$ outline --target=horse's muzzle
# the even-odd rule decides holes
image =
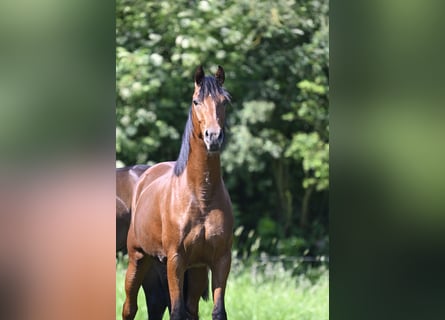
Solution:
[[[219,129],[215,130],[206,129],[204,135],[204,141],[209,152],[219,152],[221,148],[224,138],[224,134],[223,130]]]

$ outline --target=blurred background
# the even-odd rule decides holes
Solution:
[[[192,73],[201,62],[210,74],[220,63],[227,72],[226,86],[234,98],[228,109],[230,138],[223,154],[224,177],[234,201],[237,221],[237,256],[252,257],[267,273],[251,267],[245,277],[235,277],[249,289],[230,295],[241,308],[230,310],[229,317],[239,310],[239,319],[254,319],[244,306],[253,305],[258,313],[278,320],[277,311],[283,311],[282,319],[327,319],[440,319],[444,312],[445,184],[444,111],[444,3],[439,1],[329,1],[330,64],[327,59],[327,3],[315,1],[254,1],[194,2],[86,1],[0,1],[0,309],[0,319],[110,319],[116,315],[116,284],[115,235],[115,166],[176,159],[193,87]],[[289,281],[288,270],[267,262],[273,256],[301,258],[307,249],[307,256],[330,255],[328,289],[326,277],[316,287],[305,280]],[[327,70],[329,64],[330,139],[326,120]],[[329,191],[323,150],[329,141]],[[329,195],[329,251],[324,239],[327,233],[328,191]],[[304,203],[308,204],[306,228],[302,222]],[[262,294],[261,300],[249,301],[249,294]],[[327,314],[328,291],[331,308]]]

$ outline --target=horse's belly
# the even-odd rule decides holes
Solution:
[[[162,244],[162,228],[161,219],[156,215],[145,214],[143,217],[135,216],[135,234],[139,244],[142,250],[146,253],[150,255],[159,257],[161,260],[161,257],[165,257],[165,253]]]

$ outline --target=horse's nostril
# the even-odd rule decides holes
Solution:
[[[206,140],[212,142],[218,142],[222,140],[224,135],[223,130],[218,130],[206,129],[204,132],[204,136]]]

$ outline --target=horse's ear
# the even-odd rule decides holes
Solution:
[[[224,69],[220,66],[218,66],[218,69],[215,75],[215,77],[219,85],[222,86],[224,82],[225,78],[225,74]]]
[[[196,69],[195,76],[195,83],[197,86],[201,86],[205,75],[204,72],[202,65]]]

